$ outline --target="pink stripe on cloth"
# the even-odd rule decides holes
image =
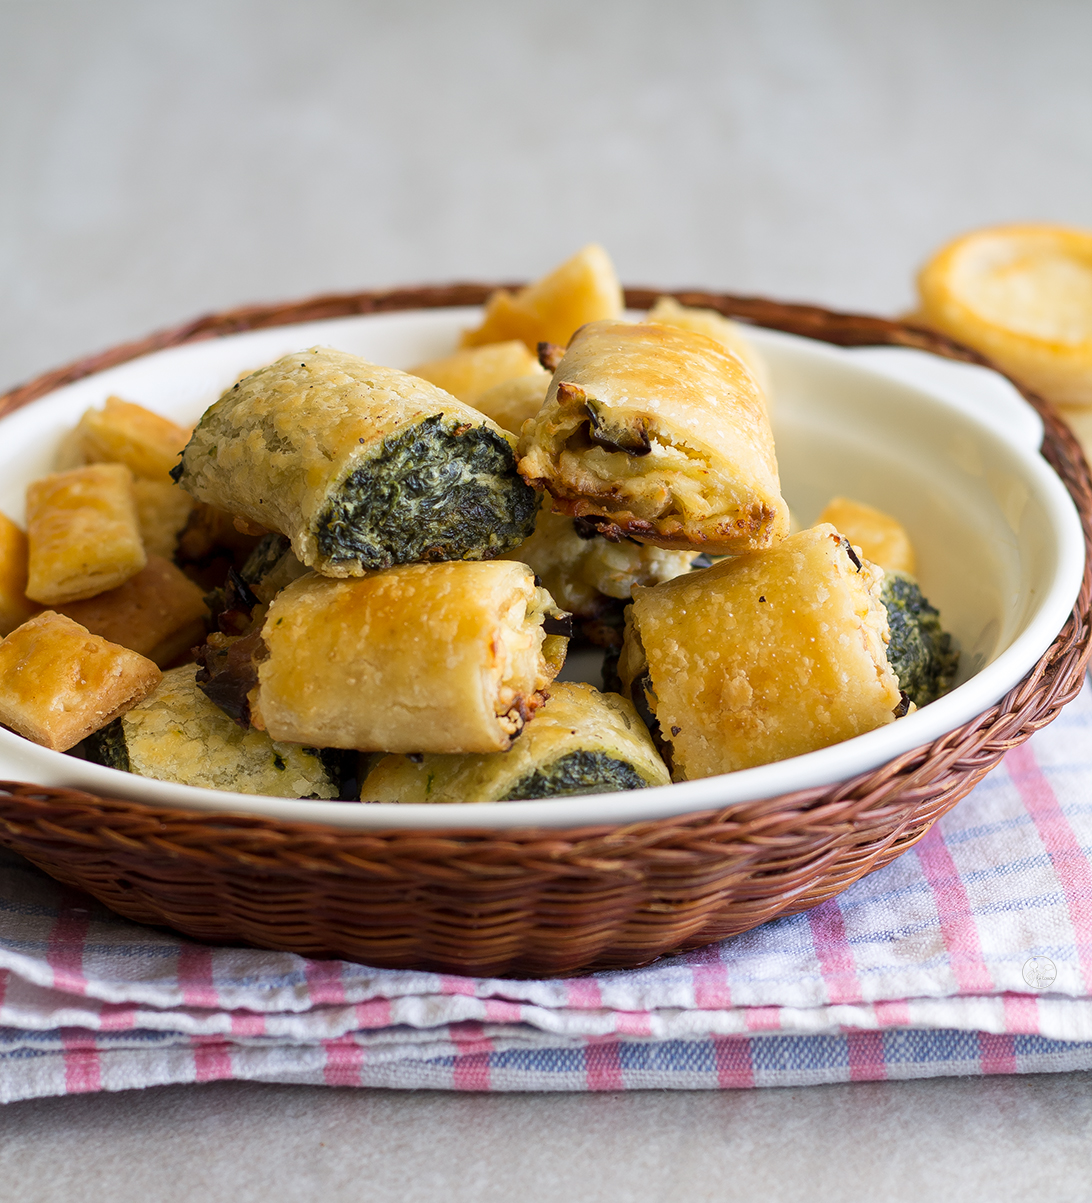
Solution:
[[[1063,890],[1073,930],[1085,989],[1092,992],[1092,870],[1075,834],[1064,814],[1050,783],[1041,771],[1030,744],[1026,743],[1007,753],[1004,764],[1034,824]]]
[[[982,955],[981,942],[966,890],[937,825],[913,849],[932,892],[941,932],[954,976],[961,993],[987,993],[993,989],[993,981]]]
[[[451,1025],[450,1034],[457,1051],[452,1067],[452,1084],[454,1089],[466,1091],[488,1091],[491,1087],[491,1075],[490,1056],[494,1043],[483,1035],[482,1024],[472,1021]]]
[[[641,1037],[652,1035],[651,1015],[644,1011],[625,1012],[621,1011],[614,1011],[614,1031],[620,1035]]]
[[[499,999],[486,999],[484,1003],[484,1017],[487,1022],[504,1023],[519,1023],[523,1021],[523,1008],[521,1004]]]
[[[102,1090],[100,1061],[93,1035],[87,1032],[68,1029],[61,1029],[61,1040],[64,1051],[65,1087],[66,1094],[91,1093]]]
[[[311,1004],[337,1004],[345,1002],[342,962],[336,961],[315,961],[307,960],[305,967],[305,972]]]
[[[196,1083],[231,1079],[234,1075],[230,1051],[220,1036],[212,1035],[205,1036],[197,1035],[191,1038]]]
[[[1013,994],[1002,995],[1006,1031],[1010,1033],[1023,1034],[1038,1034],[1040,1030],[1038,999],[1032,996]]]
[[[713,945],[689,954],[693,986],[693,994],[695,1006],[707,1010],[728,1009],[732,1004],[731,993],[728,981],[727,967],[721,958],[719,945]]]
[[[907,1000],[880,1000],[873,1004],[873,1009],[878,1024],[882,1027],[909,1027],[911,1023],[909,1007]]]
[[[997,1034],[978,1032],[980,1069],[984,1075],[1000,1075],[1015,1074],[1017,1070],[1016,1058],[1014,1048],[1014,1036],[1010,1034]]]
[[[603,1005],[600,987],[593,978],[569,979],[564,984],[566,991],[566,1000],[567,1006],[578,1009],[591,1010],[601,1009]]]
[[[10,975],[10,971],[6,969],[0,969],[0,1007],[2,1007],[4,1002]]]
[[[220,1003],[219,996],[214,984],[212,948],[184,943],[179,946],[177,965],[177,972],[184,1005],[202,1008],[217,1008]]]
[[[90,922],[86,896],[73,890],[65,889],[61,893],[59,910],[49,935],[46,959],[53,972],[53,985],[55,989],[83,996],[86,992],[87,982],[83,972],[83,959]]]
[[[342,1038],[323,1042],[326,1058],[323,1073],[325,1084],[333,1086],[361,1086],[361,1073],[365,1058],[365,1050],[346,1036]]]
[[[860,1002],[862,997],[852,950],[846,937],[844,919],[837,901],[832,899],[807,912],[814,947],[830,1004]]]
[[[231,1012],[231,1031],[232,1035],[243,1037],[255,1037],[264,1035],[266,1031],[266,1017],[258,1013],[242,1011]]]
[[[354,1009],[358,1028],[363,1029],[377,1029],[386,1027],[390,1025],[392,1008],[390,999],[376,998],[357,1004]]]
[[[116,1004],[104,1003],[100,1005],[98,1030],[105,1032],[127,1031],[133,1029],[137,1022],[137,1010],[129,1004]]]
[[[850,1076],[850,1080],[857,1081],[886,1080],[887,1074],[883,1038],[883,1034],[878,1031],[851,1031],[846,1033],[846,1041]]]
[[[718,1084],[724,1088],[751,1088],[755,1086],[751,1044],[750,1040],[744,1037],[714,1036],[713,1041],[714,1055],[717,1068]]]
[[[591,1038],[584,1049],[585,1069],[585,1077],[588,1091],[602,1091],[622,1089],[624,1084],[621,1064],[620,1049],[616,1041],[609,1038]]]
[[[452,975],[441,975],[440,982],[440,994],[475,997],[476,989],[473,979]]]
[[[773,1031],[781,1029],[781,1008],[775,1006],[747,1007],[744,1012],[746,1028],[751,1031]]]

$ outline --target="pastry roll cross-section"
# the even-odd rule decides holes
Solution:
[[[764,399],[751,373],[737,356],[699,332],[662,324],[604,321],[587,324],[575,334],[557,368],[543,407],[521,432],[519,470],[531,484],[552,494],[556,509],[596,525],[609,538],[628,536],[660,547],[735,554],[774,545],[789,531],[788,509],[781,497],[773,439]]]
[[[886,655],[887,615],[880,597],[883,571],[860,559],[831,525],[823,525],[792,535],[774,549],[741,556],[649,589],[635,589],[619,666],[623,687],[659,738],[677,780],[709,776],[777,761],[822,748],[894,721],[907,705]]]
[[[374,766],[362,785],[362,802],[437,803],[470,803],[594,794],[668,784],[671,779],[640,719],[629,702],[615,694],[601,694],[587,684],[553,683],[548,699],[508,752],[476,755],[385,756]]]
[[[288,537],[300,562],[328,576],[347,577],[401,563],[493,558],[520,542],[533,528],[538,499],[516,473],[512,438],[494,422],[429,382],[337,350],[318,348],[288,356],[238,382],[205,413],[185,451],[175,479],[201,501]]]
[[[400,566],[356,580],[333,580],[310,574],[291,583],[274,598],[260,633],[263,649],[256,654],[257,685],[249,694],[251,720],[276,739],[316,746],[392,752],[487,752],[504,750],[542,702],[545,689],[561,667],[567,642],[551,598],[526,565],[505,561]]]

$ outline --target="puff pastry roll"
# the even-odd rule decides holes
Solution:
[[[146,559],[133,494],[131,469],[121,464],[95,464],[47,476],[32,483],[27,490],[27,531],[29,546],[29,568],[27,596],[48,606],[88,598],[116,587],[145,567]]]
[[[331,577],[361,576],[366,571],[409,562],[491,558],[516,545],[532,530],[538,499],[516,474],[512,437],[486,417],[430,383],[343,352],[316,348],[287,356],[241,380],[205,412],[174,476],[197,499],[287,536],[302,563]]]
[[[0,642],[0,721],[31,741],[54,750],[65,751],[143,699],[159,682],[162,674],[155,664],[137,653],[102,639],[67,617],[47,610],[22,625]]]
[[[781,496],[772,434],[763,395],[739,357],[699,332],[660,323],[593,322],[576,332],[558,366],[542,409],[521,432],[519,470],[530,483],[553,494],[556,509],[595,524],[608,538],[630,537],[665,548],[693,548],[715,554],[736,554],[773,545],[788,532],[788,510]]]
[[[388,755],[376,763],[362,785],[361,802],[472,803],[604,793],[670,783],[669,775],[645,727],[628,701],[615,694],[602,694],[586,684],[553,683],[548,700],[507,752],[481,755],[427,755],[416,757]]]
[[[325,757],[319,749],[276,742],[260,731],[240,728],[197,688],[193,665],[169,670],[153,693],[93,736],[84,745],[87,759],[144,777],[199,787],[286,798],[336,799],[339,795],[336,759]]]
[[[318,746],[394,752],[488,752],[505,750],[543,700],[543,691],[561,668],[567,642],[562,618],[527,566],[508,561],[399,566],[356,580],[338,581],[310,574],[291,583],[274,597],[260,633],[263,648],[255,656],[257,684],[249,695],[251,721],[276,739]]]
[[[880,597],[884,572],[860,558],[832,526],[826,524],[792,535],[775,548],[742,556],[650,589],[635,589],[618,670],[622,685],[661,741],[676,780],[703,777],[776,761],[825,747],[893,721],[907,706],[886,655],[888,619]]]

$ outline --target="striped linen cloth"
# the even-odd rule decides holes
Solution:
[[[649,968],[572,980],[516,981],[385,970],[246,949],[212,949],[122,920],[7,853],[0,858],[0,1100],[219,1079],[335,1085],[484,1090],[693,1089],[1092,1069],[1092,692],[1088,687],[1057,721],[1014,752],[913,850],[821,907]]]

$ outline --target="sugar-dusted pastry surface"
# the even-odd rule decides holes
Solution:
[[[0,721],[31,741],[54,750],[66,751],[143,698],[157,685],[162,675],[155,664],[137,653],[103,639],[63,615],[47,610],[26,622],[0,642]]]
[[[866,561],[855,563],[851,549],[830,525],[821,525],[789,537],[775,548],[742,556],[650,589],[636,589],[619,669],[625,690],[640,703],[640,691],[648,685],[647,702],[670,749],[675,779],[703,777],[781,760],[839,742],[893,721],[900,702],[900,686],[886,659],[887,616],[879,597],[883,574]]]
[[[866,558],[883,569],[913,574],[916,570],[913,547],[907,531],[897,520],[879,509],[839,495],[830,501],[819,516],[818,523],[830,523],[856,547],[860,548]]]
[[[542,409],[525,427],[519,443],[519,470],[531,484],[552,494],[557,509],[660,547],[733,554],[773,545],[788,532],[788,510],[780,491],[773,439],[763,398],[752,376],[737,356],[698,332],[661,324],[607,321],[588,324],[576,333],[558,366]]]
[[[201,501],[288,536],[300,561],[331,576],[358,576],[368,569],[417,560],[488,558],[514,546],[532,529],[537,500],[515,474],[510,436],[485,416],[426,381],[343,352],[316,348],[288,356],[240,381],[205,412],[184,454],[179,483]]]
[[[151,555],[144,569],[116,588],[90,599],[64,604],[59,610],[94,633],[112,642],[139,652],[164,668],[194,646],[204,642],[205,623],[208,613],[202,590],[167,559]]]
[[[289,798],[337,798],[338,792],[317,749],[273,741],[266,733],[240,727],[204,696],[195,683],[195,667],[190,665],[168,671],[154,692],[101,733],[91,757],[99,762],[146,777],[205,788]]]
[[[28,597],[49,606],[90,597],[116,587],[141,570],[147,563],[132,491],[133,478],[129,467],[115,463],[98,463],[47,476],[32,483],[27,490],[27,531],[29,543]]]
[[[292,583],[273,599],[261,633],[269,655],[259,666],[259,685],[252,695],[252,715],[274,738],[319,746],[395,752],[483,752],[504,750],[542,700],[542,693],[562,665],[565,640],[545,633],[543,619],[554,603],[527,566],[508,561],[399,566],[358,580],[340,581],[309,575]]]
[[[385,756],[374,766],[362,785],[361,801],[416,803],[471,803],[604,792],[667,784],[671,779],[644,726],[630,703],[616,694],[602,694],[588,684],[552,683],[549,697],[507,752],[478,755]]]

